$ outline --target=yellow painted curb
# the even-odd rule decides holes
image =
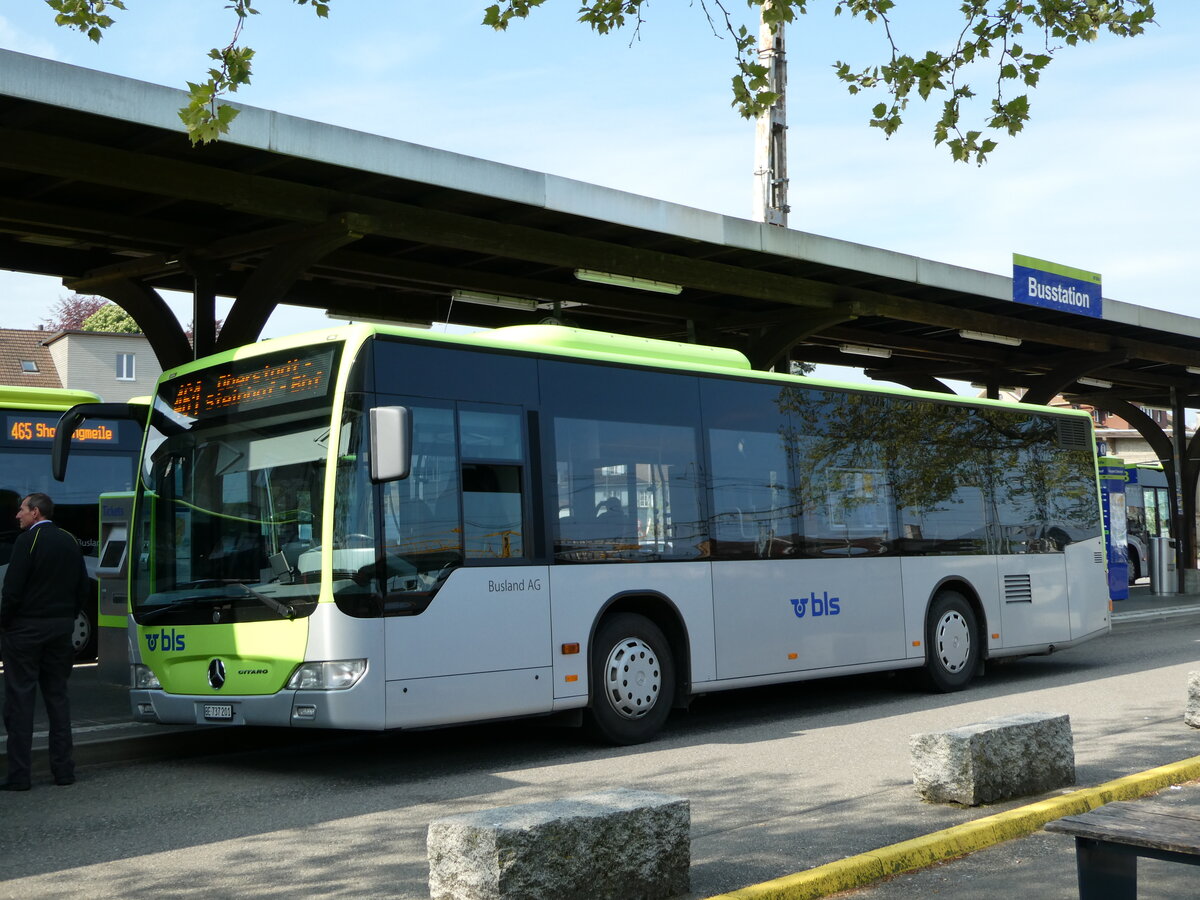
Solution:
[[[1112,801],[1135,799],[1171,785],[1200,778],[1200,755],[1185,760],[1114,780],[1098,786],[1079,790],[824,865],[805,871],[709,898],[713,900],[809,900],[868,884],[883,877],[922,868],[938,861],[962,855],[1034,832],[1053,819],[1089,811]]]

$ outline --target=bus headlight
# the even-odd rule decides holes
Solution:
[[[131,679],[133,689],[143,689],[160,690],[162,687],[160,682],[156,675],[148,666],[141,664],[135,664],[131,666]]]
[[[349,660],[301,663],[289,679],[287,688],[297,690],[341,690],[353,687],[361,678],[367,669],[367,661],[363,659]]]

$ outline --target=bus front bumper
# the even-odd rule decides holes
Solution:
[[[135,689],[130,691],[132,715],[135,721],[163,724],[258,726],[353,729],[379,729],[378,705],[372,717],[364,693],[353,689],[342,691],[308,691],[286,690],[270,695],[228,696],[205,696],[169,694],[160,690]]]

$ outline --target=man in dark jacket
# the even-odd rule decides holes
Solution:
[[[0,597],[0,654],[3,658],[5,691],[3,716],[7,734],[8,775],[0,790],[29,790],[31,782],[32,739],[36,691],[40,684],[49,722],[49,756],[56,785],[71,785],[75,780],[67,683],[73,667],[72,633],[75,619],[88,595],[88,579],[81,550],[74,537],[52,523],[54,503],[45,493],[33,493],[24,498],[16,516],[23,533],[16,539]]]

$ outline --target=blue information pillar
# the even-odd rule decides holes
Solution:
[[[1129,595],[1128,582],[1127,522],[1125,498],[1125,486],[1126,472],[1123,460],[1113,457],[1099,457],[1099,466],[1106,552],[1108,563],[1108,577],[1110,597],[1113,601],[1127,599]]]

